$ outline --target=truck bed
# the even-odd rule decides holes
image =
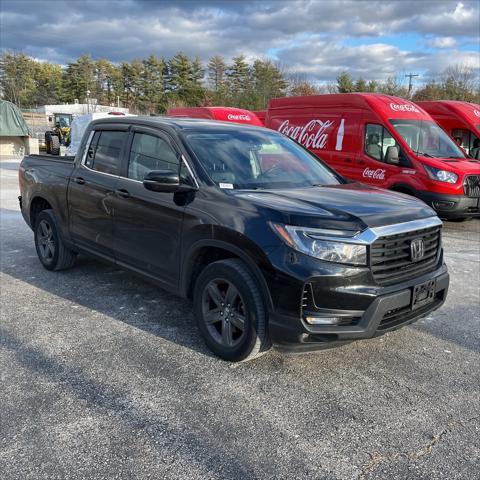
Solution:
[[[73,163],[75,156],[63,156],[47,154],[31,154],[33,155],[28,155],[28,157],[34,160],[41,161],[53,161],[65,163]]]

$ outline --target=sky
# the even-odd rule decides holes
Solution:
[[[37,59],[65,65],[85,53],[96,59],[106,58],[114,62],[144,57],[152,53],[169,58],[179,51],[205,60],[214,55],[222,55],[228,60],[243,53],[249,60],[257,58],[270,58],[288,70],[316,82],[331,82],[341,71],[347,71],[355,78],[382,80],[389,76],[420,73],[419,82],[439,77],[444,69],[452,64],[468,65],[480,72],[480,1],[420,0],[367,0],[276,0],[250,1],[182,0],[172,1],[138,0],[0,0],[0,49],[22,51]]]

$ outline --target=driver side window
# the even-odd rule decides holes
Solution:
[[[400,147],[387,129],[385,129],[382,125],[376,124],[367,124],[365,130],[365,141],[364,145],[365,153],[376,160],[381,162],[385,162],[386,154],[389,147],[397,147],[399,152],[401,151]]]

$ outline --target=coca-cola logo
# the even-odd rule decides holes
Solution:
[[[382,169],[370,169],[367,167],[363,172],[363,177],[372,179],[383,180],[385,179],[385,175],[386,171]]]
[[[239,120],[250,121],[251,119],[252,118],[248,115],[244,114],[228,114],[227,118],[229,119],[227,120]]]
[[[296,126],[290,124],[289,120],[285,120],[278,129],[279,132],[286,135],[300,143],[302,145],[309,149],[322,149],[326,147],[328,136],[327,130],[334,124],[334,121],[328,120],[322,121],[317,119],[313,119],[304,125]]]
[[[474,108],[473,112],[475,116],[480,117],[480,111],[475,109]]]
[[[413,105],[411,104],[397,104],[392,102],[391,104],[390,102],[390,107],[393,111],[410,112],[421,113],[419,109]]]

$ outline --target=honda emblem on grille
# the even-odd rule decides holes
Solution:
[[[422,238],[418,238],[411,241],[410,246],[410,253],[411,259],[413,262],[417,262],[421,260],[424,256],[425,252],[425,247],[424,242]]]

